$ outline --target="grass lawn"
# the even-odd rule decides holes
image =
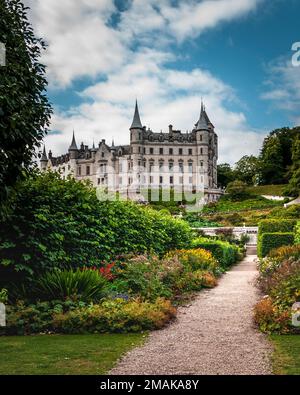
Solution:
[[[27,375],[38,374],[36,375],[59,374],[67,375],[78,374],[104,374],[113,367],[120,356],[135,346],[142,344],[146,336],[141,334],[99,334],[95,335],[51,335],[7,337],[0,337],[0,375],[12,375],[16,374]]]
[[[300,335],[271,335],[270,338],[274,345],[273,364],[273,370],[275,374],[282,375],[300,375]]]
[[[262,185],[260,186],[256,186],[248,187],[247,190],[250,193],[258,195],[266,195],[279,196],[283,196],[283,189],[288,185]]]

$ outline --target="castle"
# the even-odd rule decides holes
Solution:
[[[169,190],[202,192],[205,202],[216,201],[222,193],[217,184],[218,137],[202,103],[201,106],[200,117],[191,131],[184,133],[179,130],[174,130],[171,124],[167,133],[157,133],[142,125],[137,101],[132,124],[130,128],[130,145],[116,146],[113,141],[111,147],[103,139],[96,148],[94,143],[91,149],[82,143],[78,149],[74,132],[72,141],[67,154],[54,158],[50,150],[47,157],[45,146],[40,162],[41,170],[44,171],[48,169],[59,172],[62,178],[72,175],[78,180],[90,180],[95,187],[100,187],[139,199],[143,190]]]

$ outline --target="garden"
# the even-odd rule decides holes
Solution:
[[[1,301],[7,304],[7,327],[1,331],[2,335],[120,333],[135,333],[162,328],[176,317],[176,307],[194,293],[204,288],[215,287],[218,277],[243,256],[244,251],[243,244],[212,238],[197,237],[186,222],[172,216],[132,202],[98,202],[94,188],[87,183],[78,182],[71,178],[63,180],[56,174],[50,172],[43,174],[35,173],[18,185],[13,202],[13,208],[0,229],[0,243]]]
[[[260,223],[258,240],[259,270],[258,286],[265,297],[255,306],[254,317],[256,323],[262,332],[269,334],[275,348],[274,357],[274,365],[275,373],[284,374],[300,374],[299,353],[300,315],[300,227],[299,221],[291,220],[265,220]]]

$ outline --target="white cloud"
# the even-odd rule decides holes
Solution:
[[[262,99],[270,101],[273,108],[286,111],[292,122],[296,125],[300,125],[300,118],[299,114],[300,104],[300,67],[293,66],[291,58],[287,59],[282,57],[267,65],[268,80],[265,83],[265,89],[261,96]]]
[[[183,40],[197,36],[221,23],[238,18],[254,10],[261,0],[187,0],[176,5],[170,0],[134,0],[128,3],[128,8],[120,13],[112,0],[26,0],[27,4],[32,7],[31,17],[38,35],[44,37],[49,45],[43,60],[48,67],[48,77],[52,87],[72,89],[72,81],[85,77],[94,78],[94,82],[78,93],[82,100],[81,104],[63,112],[57,109],[52,119],[52,129],[62,133],[48,135],[46,141],[47,149],[51,148],[54,155],[65,153],[70,143],[73,129],[77,131],[77,144],[83,140],[87,145],[105,138],[110,142],[113,136],[117,144],[127,144],[129,140],[129,127],[131,123],[135,98],[139,98],[142,121],[156,131],[165,130],[171,122],[175,128],[183,130],[192,129],[199,115],[201,95],[204,97],[209,113],[219,135],[220,143],[220,161],[228,161],[232,163],[245,154],[257,153],[263,135],[250,129],[243,113],[230,111],[226,108],[228,103],[238,103],[234,89],[212,75],[209,71],[198,68],[189,71],[175,70],[176,61],[182,60],[177,54],[172,52],[170,44],[179,45]],[[116,25],[111,24],[111,18],[117,15],[120,19]],[[172,61],[173,68],[168,67],[168,61]]]

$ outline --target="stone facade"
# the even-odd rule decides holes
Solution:
[[[199,119],[191,131],[184,133],[179,130],[174,130],[171,124],[167,133],[157,133],[142,125],[140,118],[138,106],[136,102],[134,117],[130,130],[130,145],[116,146],[113,142],[110,147],[104,139],[95,147],[90,148],[82,143],[78,149],[74,133],[72,142],[67,153],[59,157],[53,157],[51,150],[47,156],[45,148],[40,162],[42,171],[49,169],[59,172],[64,179],[71,174],[78,180],[90,180],[95,187],[101,186],[111,191],[115,191],[133,198],[140,198],[142,190],[169,190],[203,192],[205,197],[205,202],[218,200],[222,192],[217,185],[218,137],[214,130],[214,126],[208,118],[204,105],[202,104]]]

